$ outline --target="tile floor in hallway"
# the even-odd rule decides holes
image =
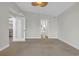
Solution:
[[[0,52],[0,55],[3,56],[79,56],[79,50],[78,50],[63,42],[57,39],[50,39],[46,41],[45,40],[37,39],[26,39],[26,42],[12,42],[10,43],[10,47]]]

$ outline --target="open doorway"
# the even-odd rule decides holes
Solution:
[[[15,34],[15,32],[14,32],[16,27],[15,26],[16,19],[15,18],[11,16],[10,18],[9,16],[9,38],[10,42],[12,42]]]
[[[44,19],[42,19],[41,22],[41,39],[45,39],[44,40],[48,39],[48,21]]]
[[[24,17],[10,17],[9,20],[9,36],[10,42],[15,41],[25,41],[25,21]]]

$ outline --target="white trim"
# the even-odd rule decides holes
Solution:
[[[41,37],[27,37],[24,39],[41,39]],[[56,37],[48,37],[48,39],[59,39]]]
[[[9,44],[5,45],[4,47],[0,48],[0,52],[1,51],[9,47]]]
[[[75,48],[78,50],[79,50],[79,47],[76,46],[62,39],[58,39],[62,41]]]
[[[16,42],[20,41],[24,41],[25,43],[25,39],[13,39],[14,42],[18,41]]]
[[[50,39],[55,39],[53,38],[58,39],[57,37],[56,37],[47,37]]]
[[[25,37],[29,39],[30,38],[42,38],[40,37]]]
[[[41,37],[27,37],[24,39],[41,39]]]

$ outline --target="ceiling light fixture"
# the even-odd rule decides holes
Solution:
[[[33,7],[34,6],[39,6],[44,7],[49,4],[47,3],[49,2],[32,2]]]

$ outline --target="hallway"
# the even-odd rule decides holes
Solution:
[[[26,39],[26,42],[12,42],[9,48],[6,49],[0,52],[0,55],[5,56],[3,55],[8,56],[79,56],[79,50],[76,50],[76,49],[61,41],[57,39],[51,39],[53,40],[49,39],[48,41],[37,39]]]

